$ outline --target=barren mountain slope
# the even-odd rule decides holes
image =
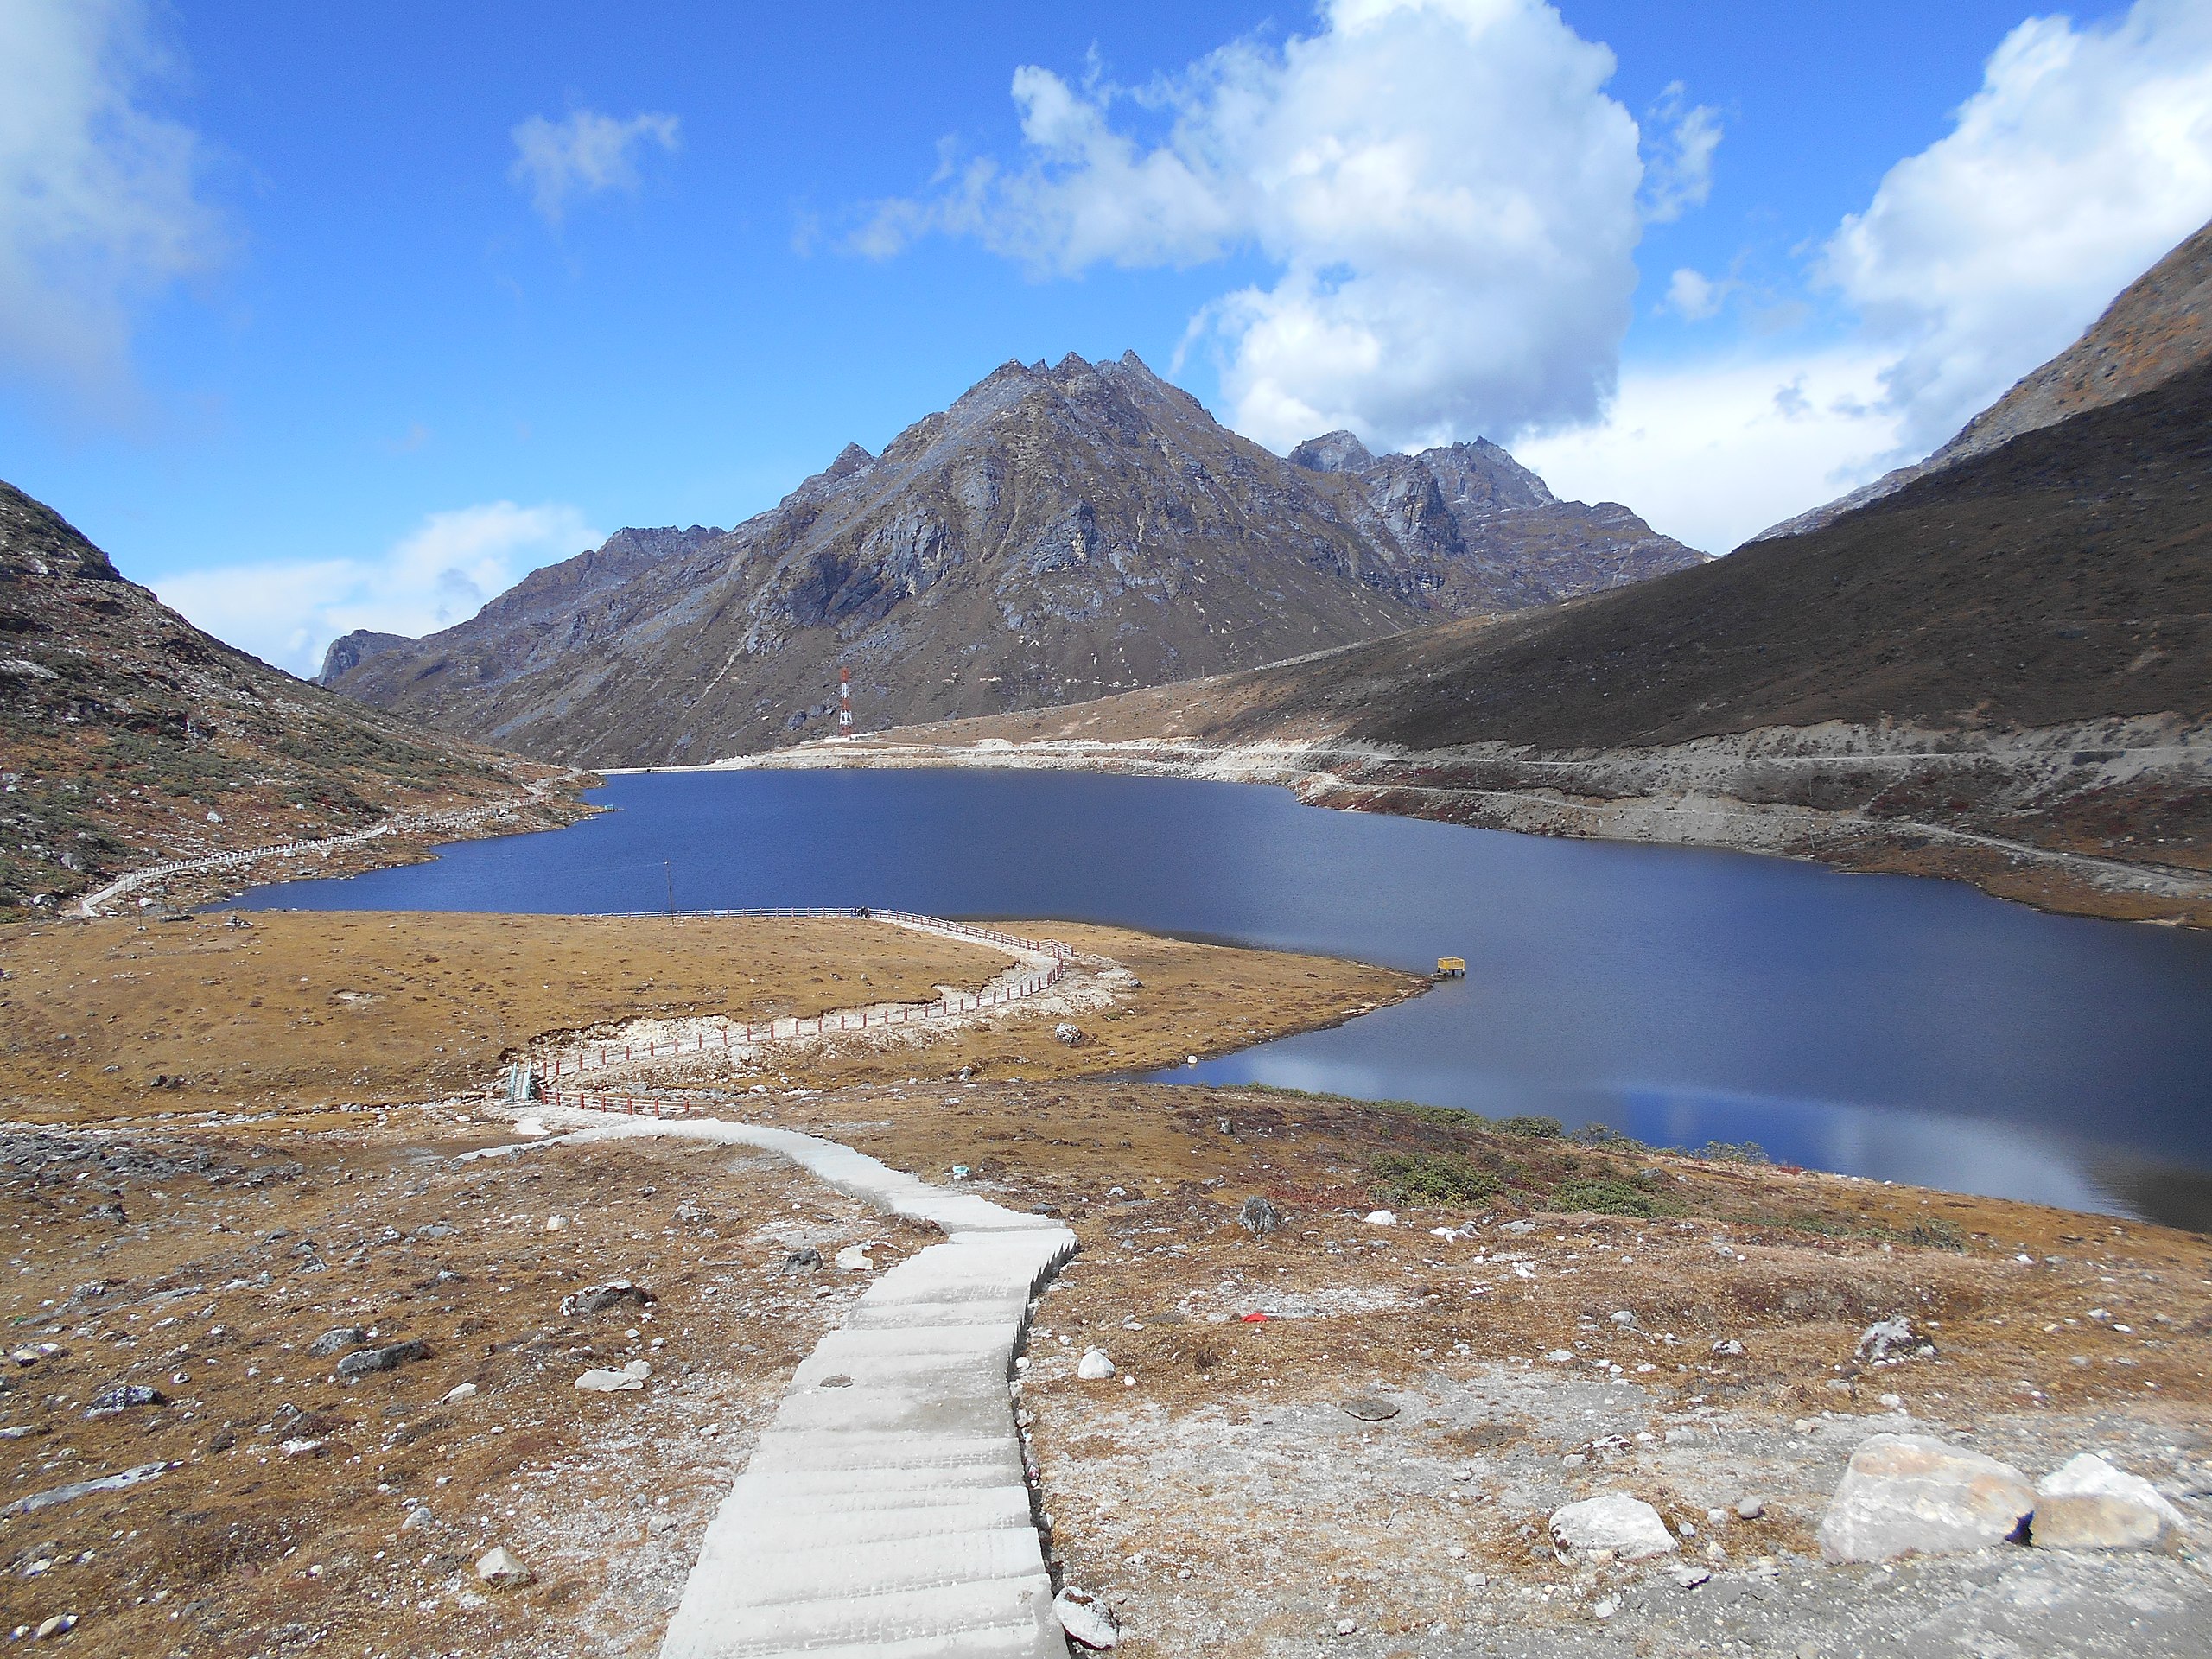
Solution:
[[[1617,506],[1561,504],[1501,450],[1484,444],[1367,462],[1369,473],[1291,464],[1229,431],[1132,355],[1096,365],[1071,354],[1055,367],[1008,364],[874,457],[855,446],[775,508],[726,534],[696,530],[614,558],[615,545],[538,573],[466,623],[416,644],[350,639],[334,646],[325,681],[347,695],[544,756],[596,764],[653,764],[751,752],[830,728],[839,666],[852,669],[855,709],[864,727],[1033,707],[1241,667],[1396,632],[1437,615],[1511,608],[1699,558]]]
[[[2212,223],[2184,240],[2122,293],[2075,344],[2024,378],[1923,462],[1894,470],[1866,486],[1762,531],[1755,541],[1807,533],[1922,478],[2075,415],[2145,392],[2212,356]]]
[[[1722,561],[1538,612],[1440,625],[1294,663],[1059,710],[906,733],[853,748],[1003,764],[1093,765],[1288,780],[1313,798],[1516,829],[1762,848],[1853,866],[1955,874],[2058,908],[2212,921],[2212,363],[2141,394],[2015,438],[1807,535],[1749,545]],[[969,747],[988,738],[1029,747],[1002,754]]]
[[[105,555],[52,510],[0,483],[0,919],[45,909],[114,874],[153,862],[363,829],[396,810],[440,810],[509,799],[556,771],[427,731],[302,683],[203,633],[118,572]],[[526,823],[560,822],[573,810],[553,801],[529,807]]]

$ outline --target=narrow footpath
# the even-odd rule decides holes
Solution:
[[[543,1141],[467,1156],[512,1155],[533,1146],[589,1144],[658,1135],[760,1148],[786,1156],[839,1192],[940,1230],[946,1236],[885,1273],[798,1369],[771,1423],[709,1529],[661,1649],[662,1659],[1065,1659],[1009,1384],[1035,1291],[1077,1247],[1074,1232],[1058,1223],[925,1183],[836,1142],[798,1132],[711,1119],[630,1120],[563,1111],[588,1127]]]

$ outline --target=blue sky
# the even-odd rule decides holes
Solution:
[[[1136,351],[1259,440],[1281,449],[1325,422],[1393,446],[1484,435],[1507,442],[1567,493],[1624,499],[1663,529],[1713,550],[1925,449],[2089,321],[2113,290],[2212,213],[2212,19],[2180,0],[2044,14],[1984,0],[1811,5],[1341,0],[1319,10],[1231,4],[879,7],[397,3],[358,8],[0,0],[0,476],[52,504],[201,624],[294,670],[312,670],[333,631],[455,621],[525,569],[629,524],[731,524],[765,507],[854,438],[873,448],[1007,359]]]

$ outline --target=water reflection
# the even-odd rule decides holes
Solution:
[[[1467,957],[1469,976],[1399,1007],[1201,1067],[1196,1075],[1610,1124],[1655,1144],[1756,1140],[1781,1159],[1862,1175],[2202,1224],[2212,1155],[2212,940],[2202,934],[2047,916],[1945,882],[1841,875],[1810,865],[1726,854],[1527,837],[1397,818],[1307,809],[1281,789],[1070,773],[857,772],[665,774],[617,779],[597,798],[618,810],[563,832],[461,844],[427,865],[258,890],[245,904],[543,911],[655,911],[665,902],[667,873],[684,906],[873,903],[964,917],[1070,918],[1426,969],[1444,954]]]

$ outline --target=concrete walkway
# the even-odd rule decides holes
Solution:
[[[1075,1234],[1058,1223],[925,1183],[837,1143],[794,1131],[708,1119],[607,1122],[532,1145],[581,1144],[653,1135],[759,1147],[787,1156],[840,1192],[942,1230],[947,1236],[882,1274],[836,1330],[800,1364],[774,1417],[709,1528],[660,1652],[664,1659],[1066,1659],[1007,1388],[1034,1290],[1076,1248]]]

